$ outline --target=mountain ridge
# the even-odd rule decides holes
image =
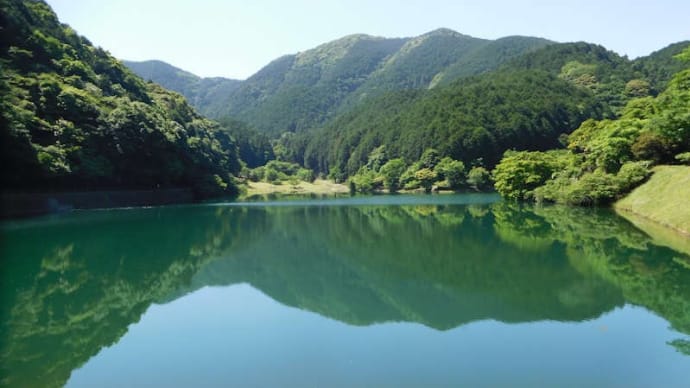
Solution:
[[[169,80],[164,75],[172,70],[164,67],[158,75],[146,71],[136,62],[126,62],[137,74],[185,95],[202,114],[212,118],[230,116],[247,122],[272,137],[284,132],[301,132],[319,126],[336,115],[371,97],[390,91],[419,88],[430,88],[439,83],[448,83],[455,79],[492,70],[507,60],[525,52],[553,43],[542,38],[510,37],[516,48],[512,53],[491,59],[480,49],[486,47],[487,53],[500,41],[476,38],[445,28],[439,28],[415,37],[403,38],[390,38],[361,34],[352,34],[294,54],[284,55],[275,59],[245,80],[226,86],[219,81],[218,88],[224,91],[217,94],[212,104],[198,98],[198,93],[185,87],[191,73],[175,68],[179,72],[181,80]],[[444,72],[463,59],[472,65],[471,70]],[[197,86],[203,78],[199,77],[192,80]]]

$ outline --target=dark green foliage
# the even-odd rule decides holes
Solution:
[[[358,88],[379,65],[383,59],[397,51],[405,41],[404,39],[389,39],[377,38],[364,35],[352,35],[301,53],[280,58],[271,63],[243,83],[227,102],[225,114],[231,115],[248,122],[270,135],[277,135],[285,131],[299,132],[319,124],[332,116],[337,106],[351,93]]]
[[[493,41],[469,37],[447,29],[439,29],[414,38],[387,39],[361,35],[348,36],[304,52],[276,59],[247,80],[241,82],[220,78],[204,79],[159,61],[137,62],[125,62],[130,68],[145,79],[149,79],[182,94],[203,114],[216,118],[231,116],[245,121],[271,136],[276,136],[286,131],[299,132],[317,127],[338,114],[346,111],[366,100],[392,91],[430,88],[440,83],[447,84],[456,79],[490,71],[513,58],[551,43],[544,39],[524,37],[509,37]]]
[[[197,115],[181,96],[167,91],[154,84],[146,84],[103,50],[95,47],[67,26],[60,24],[49,6],[42,1],[10,0],[2,3],[2,40],[0,48],[1,71],[0,92],[2,111],[0,124],[2,183],[3,189],[64,189],[77,190],[101,188],[129,189],[133,188],[194,187],[199,196],[235,193],[232,175],[240,171],[235,141],[215,124]]]
[[[264,165],[275,158],[274,150],[268,137],[264,134],[259,132],[245,123],[229,118],[223,118],[219,120],[222,129],[231,135],[235,141],[239,151],[240,159],[245,162],[249,168],[253,168]]]
[[[684,69],[685,65],[674,57],[684,49],[690,45],[690,41],[684,41],[672,44],[662,49],[652,53],[648,56],[639,58],[633,61],[633,68],[643,74],[650,83],[654,94],[664,90],[668,86],[668,82],[672,79],[674,75]]]
[[[126,66],[143,79],[155,82],[170,90],[180,93],[187,99],[190,104],[202,114],[209,117],[222,118],[225,112],[228,101],[233,92],[239,88],[242,81],[220,77],[202,78],[161,61],[153,60],[140,62],[122,61]]]
[[[627,59],[601,46],[582,42],[551,45],[520,57],[508,63],[506,67],[513,68],[545,70],[551,74],[557,75],[577,86],[588,90],[609,110],[606,115],[613,118],[623,108],[630,97],[624,93],[626,83],[642,76],[640,72],[635,72],[631,62]]]
[[[400,157],[408,161],[418,160],[426,148],[435,148],[438,152],[437,158],[447,156],[470,166],[475,159],[482,158],[487,167],[493,167],[504,151],[511,148],[541,150],[557,147],[559,135],[572,131],[587,117],[598,116],[601,109],[594,101],[590,93],[544,72],[532,70],[528,71],[505,71],[488,74],[424,93],[420,92],[395,93],[371,101],[340,117],[324,128],[311,134],[302,159],[306,166],[318,172],[326,172],[335,169],[348,175],[356,173],[366,162],[366,156],[375,148],[385,144],[388,158]]]
[[[502,64],[527,53],[532,52],[549,45],[554,44],[554,42],[540,38],[517,36],[510,36],[491,41],[486,42],[476,49],[464,56],[455,63],[447,68],[434,79],[438,84],[443,85],[448,84],[457,79],[485,73],[496,69]]]

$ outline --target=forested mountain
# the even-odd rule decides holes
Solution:
[[[493,41],[471,37],[446,29],[438,29],[414,38],[389,39],[364,35],[351,35],[294,55],[287,55],[275,60],[238,86],[228,80],[212,85],[203,81],[197,84],[193,75],[157,61],[137,63],[127,62],[128,66],[139,75],[185,95],[200,112],[214,118],[231,116],[245,121],[273,137],[285,132],[299,132],[316,127],[370,97],[374,97],[390,91],[410,89],[428,89],[439,83],[448,83],[455,79],[491,71],[508,60],[552,43],[544,39],[524,37],[510,37]],[[212,86],[214,90],[210,92],[203,89]]]
[[[404,43],[405,39],[389,39],[377,38],[365,35],[353,35],[341,39],[295,55],[284,56],[274,61],[244,82],[227,103],[227,113],[248,122],[264,132],[273,135],[288,131],[298,132],[321,123],[334,114],[339,103],[347,96],[359,87],[384,59],[396,52]]]
[[[135,73],[145,80],[150,80],[159,84],[168,89],[182,94],[193,107],[200,113],[208,117],[217,117],[216,113],[224,110],[228,100],[234,91],[238,89],[242,81],[220,77],[203,78],[161,61],[153,60],[144,62],[126,61],[122,62]]]
[[[540,39],[513,37],[512,53],[507,55],[499,50],[492,52],[493,41],[474,38],[446,29],[439,29],[415,38],[397,39],[387,39],[361,35],[349,36],[298,54],[286,56],[276,60],[245,81],[227,102],[227,113],[250,123],[263,132],[274,135],[286,132],[299,132],[322,125],[328,120],[356,105],[366,98],[377,96],[389,91],[432,87],[441,80],[448,82],[456,77],[473,75],[496,68],[504,61],[549,42]],[[452,70],[453,66],[460,63],[469,63],[462,71]]]
[[[0,162],[2,166],[1,183],[4,189],[63,189],[193,187],[200,196],[234,192],[233,174],[239,171],[240,165],[234,140],[215,123],[200,116],[189,106],[181,95],[170,92],[153,83],[146,83],[102,49],[94,46],[68,26],[60,23],[51,8],[43,1],[8,0],[1,3],[0,28],[2,35],[0,43]]]
[[[457,82],[449,86],[425,92],[398,92],[376,99],[341,116],[325,127],[292,142],[293,158],[302,158],[306,166],[320,172],[334,172],[342,179],[353,174],[368,163],[371,153],[381,147],[385,149],[384,161],[395,158],[402,158],[409,164],[419,159],[425,149],[436,148],[440,155],[463,161],[465,165],[482,164],[492,167],[506,149],[547,149],[559,146],[559,135],[572,131],[588,117],[599,117],[604,109],[589,92],[544,71],[538,70],[499,71],[498,72]]]
[[[687,67],[687,63],[684,63],[676,58],[678,54],[690,45],[690,41],[684,41],[672,44],[660,50],[653,52],[649,56],[637,58],[633,62],[634,69],[644,74],[649,81],[653,85],[655,93],[663,90],[668,86],[668,82],[672,79],[675,74]]]
[[[278,58],[245,81],[199,77],[159,61],[127,64],[139,74],[187,96],[205,115],[221,118],[222,126],[198,115],[181,96],[139,78],[104,51],[59,22],[45,2],[12,0],[3,4],[0,91],[2,95],[2,179],[4,187],[18,189],[193,187],[202,195],[233,190],[232,175],[240,171],[238,153],[250,168],[261,166],[274,159],[296,163],[341,180],[358,173],[363,167],[374,173],[389,160],[398,159],[396,169],[417,167],[425,150],[433,149],[431,168],[444,156],[468,166],[492,168],[506,150],[545,150],[564,146],[567,135],[588,119],[616,119],[631,99],[659,94],[682,65],[672,57],[686,45],[682,41],[634,62],[600,46],[581,42],[560,44],[537,38],[510,37],[494,40],[477,39],[443,28],[418,37],[390,39],[355,34],[297,54]]]
[[[621,113],[626,103],[632,99],[656,94],[668,82],[666,72],[682,66],[679,60],[668,58],[682,49],[682,45],[676,45],[634,62],[600,46],[586,43],[550,44],[508,61],[497,70],[436,87],[431,90],[396,92],[374,99],[338,116],[321,128],[300,136],[287,138],[288,158],[321,172],[328,172],[341,179],[354,174],[370,163],[373,151],[382,162],[401,157],[408,165],[418,160],[426,148],[435,148],[441,157],[448,156],[463,162],[467,166],[481,164],[492,168],[506,149],[529,150],[543,150],[562,147],[564,136],[574,130],[586,119],[615,118]]]
[[[545,152],[508,152],[493,172],[497,190],[506,198],[557,202],[580,205],[597,205],[612,202],[645,180],[650,175],[649,166],[655,164],[690,163],[690,46],[686,46],[685,50],[675,58],[683,69],[675,74],[664,91],[656,96],[641,96],[630,100],[617,118],[612,120],[587,120],[567,138],[568,149]]]

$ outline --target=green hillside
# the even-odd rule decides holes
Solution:
[[[216,116],[229,115],[246,121],[266,133],[276,135],[286,131],[299,132],[317,125],[334,115],[338,105],[367,79],[368,75],[375,71],[383,60],[393,54],[405,43],[405,39],[385,39],[362,35],[352,35],[341,39],[295,55],[285,56],[274,61],[245,81],[226,103],[225,111],[212,113]]]
[[[615,209],[627,211],[672,228],[690,236],[690,207],[688,203],[690,196],[690,166],[657,166],[654,171],[649,181],[634,190],[624,198],[615,203]]]
[[[543,71],[533,70],[491,72],[490,73],[426,92],[397,92],[372,101],[340,116],[323,128],[307,135],[304,143],[295,143],[295,158],[302,156],[306,166],[320,172],[338,171],[347,176],[354,174],[367,163],[370,152],[384,145],[387,159],[402,158],[409,164],[419,159],[426,148],[436,148],[442,156],[449,156],[469,166],[478,163],[493,166],[506,149],[549,149],[559,146],[559,135],[570,132],[588,117],[599,117],[604,109],[588,91]]]
[[[457,79],[479,74],[494,70],[502,64],[508,62],[513,59],[525,54],[547,46],[555,43],[554,42],[540,38],[517,36],[510,36],[487,42],[471,52],[444,70],[435,77],[433,85],[437,84],[446,85]]]
[[[242,81],[218,77],[202,78],[161,61],[152,60],[143,62],[127,61],[122,61],[128,68],[145,80],[150,80],[159,84],[168,89],[182,94],[193,107],[200,113],[208,117],[214,116],[214,112],[218,112],[223,110],[227,101],[235,90],[240,87]]]
[[[497,190],[506,198],[556,202],[579,205],[598,205],[611,203],[645,181],[651,172],[648,167],[658,164],[690,163],[690,46],[675,58],[685,68],[673,76],[666,89],[655,97],[647,96],[630,99],[618,118],[603,120],[587,120],[567,138],[568,149],[544,153],[534,152],[507,152],[494,172]]]
[[[54,13],[44,1],[3,1],[0,23],[3,38],[0,42],[0,148],[1,180],[4,190],[80,190],[101,188],[118,189],[172,187],[192,187],[199,196],[235,193],[232,174],[238,173],[240,166],[234,140],[215,123],[200,116],[187,104],[183,97],[139,78],[101,48],[97,48],[66,25],[60,23]]]
[[[125,62],[131,69],[145,79],[150,79],[172,90],[182,93],[201,113],[213,118],[230,116],[246,122],[271,136],[277,136],[285,132],[302,132],[319,126],[341,113],[345,112],[362,102],[392,91],[412,89],[428,89],[440,83],[446,84],[456,79],[490,71],[513,58],[552,43],[541,38],[509,37],[494,41],[470,37],[448,29],[438,29],[414,38],[390,39],[361,35],[351,35],[294,55],[287,55],[273,61],[247,80],[241,82],[227,79],[203,79],[159,61]]]
[[[498,70],[542,70],[566,80],[578,87],[589,91],[604,106],[603,117],[615,118],[630,98],[659,94],[682,65],[673,58],[687,43],[679,42],[646,56],[632,61],[600,46],[583,42],[558,44],[541,38],[514,36],[492,40],[478,39],[446,29],[438,29],[415,38],[395,39],[376,38],[366,35],[352,35],[294,55],[287,55],[275,60],[244,82],[220,78],[201,78],[159,61],[125,62],[137,74],[183,94],[204,115],[219,118],[230,116],[244,121],[273,138],[285,132],[302,132],[321,127],[363,103],[372,104],[372,99],[391,92],[414,89],[421,90],[450,85],[456,80]]]

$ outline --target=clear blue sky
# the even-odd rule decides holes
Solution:
[[[690,39],[690,0],[584,0],[580,1],[510,0],[178,0],[47,0],[61,20],[120,59],[139,60],[160,59],[201,76],[221,76],[244,79],[277,57],[305,50],[349,34],[358,33],[389,37],[415,36],[440,27],[446,27],[468,35],[493,39],[510,35],[538,36],[561,42],[582,41],[597,43],[631,58],[644,55],[678,41]]]

